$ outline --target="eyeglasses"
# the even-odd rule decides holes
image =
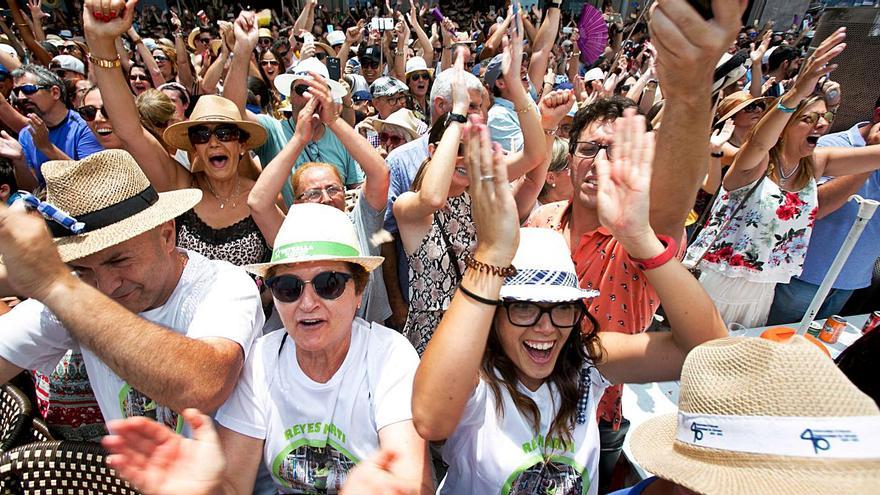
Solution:
[[[404,138],[401,136],[396,134],[392,134],[385,132],[379,132],[379,138],[380,142],[389,144],[393,146],[398,146],[404,142]]]
[[[406,100],[406,96],[401,94],[402,95],[395,95],[377,98],[381,101],[385,101],[389,105],[405,104]]]
[[[13,87],[12,93],[21,98],[22,93],[27,96],[33,95],[41,90],[49,89],[52,86],[46,85],[24,84],[24,85]]]
[[[188,136],[191,143],[195,145],[201,145],[209,142],[212,135],[217,137],[218,141],[225,142],[237,141],[241,139],[241,131],[238,126],[225,124],[219,125],[213,128],[203,125],[192,126],[188,130]]]
[[[160,62],[165,62],[169,61],[169,58],[163,55],[154,55],[154,59],[157,63]]]
[[[409,76],[410,80],[414,81],[423,80],[429,81],[431,78],[430,74],[426,72],[422,73],[416,73]]]
[[[571,328],[576,326],[583,317],[585,310],[583,304],[579,302],[567,302],[544,306],[537,303],[525,301],[505,301],[503,305],[506,311],[508,320],[512,325],[520,327],[530,327],[536,325],[545,313],[549,314],[551,322],[555,327],[564,328]]]
[[[296,276],[287,274],[269,278],[265,282],[272,292],[274,298],[281,302],[288,303],[296,302],[302,295],[306,284],[312,284],[315,293],[324,300],[333,300],[339,298],[344,292],[348,281],[354,277],[350,274],[339,272],[330,271],[320,273],[311,280],[306,281]]]
[[[290,50],[288,49],[289,50],[281,51],[277,51],[277,55],[278,55],[282,57],[286,57],[288,54]]]
[[[129,77],[130,81],[142,81],[149,82],[149,78],[144,74],[131,74]]]
[[[758,111],[763,113],[766,109],[766,105],[762,102],[752,102],[742,109],[747,113],[752,113]]]
[[[90,122],[94,121],[97,116],[98,112],[100,111],[104,118],[108,120],[111,119],[107,111],[103,106],[99,107],[92,105],[86,105],[78,108],[76,110],[85,121]]]
[[[820,118],[824,118],[829,124],[832,123],[835,117],[834,113],[830,111],[827,111],[823,113],[817,112],[811,112],[802,114],[800,118],[801,122],[807,123],[812,126],[816,125],[819,122]]]
[[[297,199],[311,203],[318,202],[323,198],[325,192],[330,198],[337,197],[344,195],[345,191],[340,185],[332,184],[321,188],[315,188],[306,190],[299,195]]]
[[[264,38],[259,38],[259,43],[262,45],[271,45],[272,41],[272,38],[262,37]]]
[[[584,158],[593,158],[597,156],[600,150],[605,149],[609,155],[612,151],[613,144],[604,145],[593,141],[581,141],[579,142],[575,142],[575,146],[574,155]]]
[[[264,60],[260,62],[261,66],[278,66],[280,65],[278,61],[276,60]]]

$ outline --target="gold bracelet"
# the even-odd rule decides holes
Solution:
[[[525,114],[532,110],[533,108],[533,106],[531,105],[526,106],[528,107],[522,108],[518,108],[520,109],[515,108],[516,113],[521,114]]]
[[[118,53],[115,59],[104,59],[96,57],[90,53],[88,57],[90,62],[99,67],[104,68],[110,69],[117,68],[121,67],[121,61]]]

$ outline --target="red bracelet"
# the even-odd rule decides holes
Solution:
[[[632,262],[642,271],[656,269],[670,261],[677,254],[677,243],[672,237],[664,235],[657,235],[658,240],[666,247],[663,252],[649,259],[638,259],[629,257]]]

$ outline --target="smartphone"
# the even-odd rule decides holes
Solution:
[[[573,32],[573,28],[569,26],[570,27],[563,27],[562,29],[562,33],[565,34],[570,34]]]
[[[340,80],[341,76],[340,59],[337,57],[328,57],[326,60],[329,78],[334,81]]]
[[[380,19],[376,17],[375,17],[371,19],[370,25],[370,29],[373,30],[377,31],[381,30],[380,25]]]
[[[713,18],[713,14],[711,4],[711,0],[688,0],[688,3],[705,19],[709,19]]]
[[[395,24],[395,22],[393,18],[382,18],[382,27],[381,29],[385,31],[390,31],[394,30]]]

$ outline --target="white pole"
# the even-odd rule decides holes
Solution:
[[[868,221],[872,218],[880,203],[875,200],[865,199],[858,195],[853,195],[848,199],[857,201],[860,205],[857,217],[829,269],[800,324],[798,335],[804,335],[831,289],[848,257],[862,233]]]

